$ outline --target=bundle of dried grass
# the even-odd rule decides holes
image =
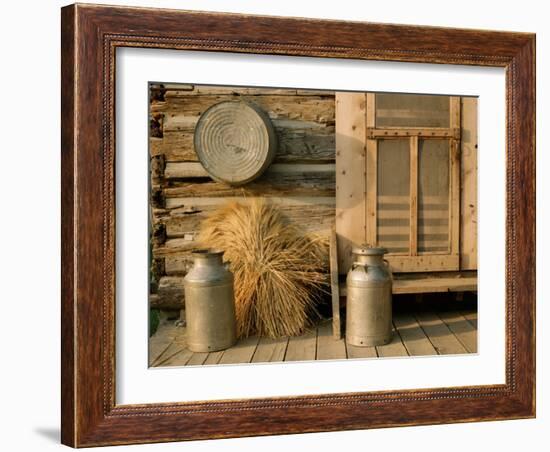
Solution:
[[[262,200],[253,200],[245,204],[232,202],[214,212],[203,222],[199,239],[203,246],[222,249],[225,253],[223,258],[229,261],[235,280],[235,293],[237,332],[240,338],[255,334],[270,337],[292,336],[299,335],[319,316],[316,306],[327,283],[328,243],[326,237],[303,234],[295,225],[291,224],[276,207]]]

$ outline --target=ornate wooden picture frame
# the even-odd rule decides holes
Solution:
[[[535,417],[535,38],[534,34],[304,19],[84,5],[71,5],[62,9],[62,393],[62,443],[75,447],[357,429],[381,427],[524,418]],[[201,402],[180,402],[139,405],[116,405],[115,400],[115,128],[115,50],[120,47],[226,52],[501,67],[506,69],[506,382],[498,385],[333,394]]]

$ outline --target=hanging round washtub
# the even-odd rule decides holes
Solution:
[[[196,126],[194,136],[194,145],[197,156],[205,169],[214,180],[236,186],[248,183],[259,177],[266,170],[273,160],[276,152],[277,144],[275,131],[268,115],[256,105],[242,101],[224,101],[210,107],[202,114]]]

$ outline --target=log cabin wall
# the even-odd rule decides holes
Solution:
[[[267,197],[284,211],[289,218],[308,232],[329,231],[334,221],[335,205],[335,97],[334,92],[290,89],[211,87],[195,85],[150,85],[150,119],[151,231],[152,263],[151,306],[166,309],[179,309],[183,303],[183,279],[191,264],[190,253],[196,246],[196,238],[201,222],[208,213],[230,199],[242,200],[257,197]],[[219,102],[238,99],[256,104],[269,115],[277,134],[278,148],[274,162],[260,178],[242,187],[233,187],[212,180],[199,162],[193,146],[194,129],[201,114],[209,107]]]

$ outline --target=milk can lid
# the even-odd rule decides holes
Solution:
[[[206,258],[216,256],[222,256],[225,252],[222,250],[210,248],[205,248],[203,249],[197,249],[192,251],[192,255],[195,257],[202,257]]]
[[[363,246],[353,248],[352,252],[353,254],[370,256],[379,255],[383,255],[387,253],[388,252],[386,248],[380,247],[371,247],[367,245],[361,245]]]

